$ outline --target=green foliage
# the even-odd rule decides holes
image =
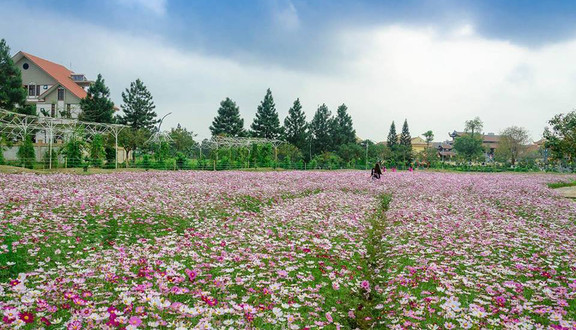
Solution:
[[[66,167],[81,167],[83,164],[82,160],[82,156],[86,146],[81,136],[80,132],[74,132],[68,139],[63,148],[62,151],[66,158]]]
[[[20,146],[17,152],[17,157],[19,158],[21,166],[31,169],[33,168],[36,161],[35,151],[31,136],[26,136],[26,137]]]
[[[245,132],[243,126],[245,121],[240,116],[239,111],[239,107],[228,97],[220,103],[220,107],[217,115],[214,119],[210,128],[210,130],[213,136],[222,135],[232,137],[237,137],[244,136]]]
[[[102,167],[103,161],[105,157],[105,153],[103,137],[98,134],[93,137],[90,147],[90,157],[92,166],[98,167]]]
[[[158,164],[162,165],[166,161],[170,154],[170,147],[169,143],[165,141],[161,141],[160,143],[156,143],[153,147],[154,154],[154,158]]]
[[[144,128],[136,129],[132,128],[128,128],[121,131],[118,137],[118,144],[124,148],[126,153],[126,158],[128,161],[128,156],[132,150],[133,152],[138,148],[142,148],[146,142],[150,137],[150,131]]]
[[[352,165],[357,160],[362,159],[366,157],[365,155],[366,151],[363,147],[355,143],[346,143],[348,144],[343,144],[338,147],[337,154],[342,160],[345,164]]]
[[[347,113],[347,105],[343,104],[337,108],[337,114],[333,121],[332,130],[332,142],[335,146],[339,146],[356,143],[356,132],[353,127],[352,117]]]
[[[52,149],[52,154],[50,158],[50,151],[49,149],[44,153],[43,158],[43,163],[47,165],[45,165],[46,168],[50,168],[50,161],[51,163],[51,169],[58,168],[58,154],[56,150],[54,149]]]
[[[142,156],[143,157],[142,166],[146,169],[152,168],[151,167],[150,155],[146,154]]]
[[[98,74],[97,80],[88,88],[86,97],[79,102],[82,110],[79,117],[80,120],[85,121],[92,122],[109,123],[113,123],[114,104],[110,98],[110,92],[104,81],[101,74]]]
[[[104,149],[105,149],[106,167],[107,168],[115,168],[116,164],[115,165],[116,159],[116,150],[114,146],[110,145],[106,145]]]
[[[551,159],[558,160],[567,163],[573,163],[576,159],[576,111],[573,111],[567,114],[560,114],[556,115],[548,122],[551,127],[546,127],[543,135],[546,140],[545,147],[551,151]]]
[[[315,155],[323,153],[331,150],[333,146],[331,136],[331,113],[326,105],[322,104],[317,110],[309,126],[312,143],[312,153]]]
[[[188,157],[192,157],[196,148],[197,144],[194,140],[195,134],[189,131],[188,132],[186,128],[182,128],[179,123],[176,128],[172,128],[170,132],[170,137],[172,140],[172,147],[175,152],[179,152]]]
[[[425,138],[425,140],[427,144],[427,148],[429,148],[431,142],[432,144],[434,137],[434,133],[430,130],[429,130],[422,134]]]
[[[473,119],[465,122],[465,132],[473,136],[476,134],[479,134],[483,127],[483,123],[479,117],[476,117]]]
[[[481,156],[484,150],[482,144],[482,137],[478,134],[474,135],[468,134],[455,138],[453,147],[457,154],[466,160],[471,161],[475,158]]]
[[[398,137],[397,135],[394,120],[391,124],[388,135],[387,140],[387,147],[393,152],[397,151],[396,150],[396,146],[398,145]]]
[[[25,105],[27,95],[25,90],[23,87],[22,79],[20,70],[16,67],[10,55],[10,49],[5,40],[1,38],[0,43],[0,108],[13,111],[23,112],[19,110],[30,110]]]
[[[251,135],[255,137],[271,139],[276,139],[280,137],[282,132],[282,129],[280,125],[278,114],[275,108],[275,105],[272,94],[270,89],[267,89],[264,99],[258,107],[253,123],[251,125]]]
[[[302,109],[299,99],[296,99],[293,104],[293,105],[289,110],[288,116],[284,119],[284,132],[286,141],[295,146],[301,150],[307,149],[308,141],[308,126],[306,121],[306,117]]]
[[[4,153],[3,155],[4,149],[5,140],[4,138],[1,134],[0,136],[0,165],[4,165],[5,164]]]
[[[176,165],[178,169],[184,169],[186,168],[186,164],[188,160],[186,156],[182,153],[181,152],[177,152],[176,155]]]
[[[291,144],[283,144],[278,147],[277,155],[279,160],[284,162],[285,164],[287,158],[291,161],[299,161],[303,159],[302,151],[295,146]]]
[[[119,118],[120,123],[130,126],[134,129],[144,128],[149,130],[153,129],[156,123],[158,123],[156,111],[154,111],[155,107],[151,93],[139,78],[135,82],[131,82],[129,90],[128,87],[122,94],[123,103],[121,107],[125,115]]]
[[[400,135],[398,148],[397,152],[398,154],[397,159],[402,161],[402,163],[406,166],[412,162],[413,158],[412,150],[411,137],[408,126],[407,120],[405,120],[403,125],[401,134]]]
[[[342,159],[336,154],[331,152],[325,152],[323,153],[315,156],[311,162],[311,163],[315,164],[315,167],[323,169],[335,169],[340,168],[342,163]]]
[[[529,142],[528,131],[524,128],[516,126],[512,126],[505,129],[501,132],[501,138],[499,142],[497,152],[501,154],[506,161],[510,160],[511,164],[515,165],[517,160],[523,155],[526,150],[526,146]]]

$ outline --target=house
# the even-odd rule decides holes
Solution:
[[[61,65],[38,57],[22,51],[13,56],[14,64],[21,70],[23,85],[27,92],[27,103],[35,105],[37,114],[43,116],[57,118],[77,118],[80,111],[80,100],[86,97],[86,90],[92,82],[87,79],[84,74],[79,74],[72,71]]]
[[[419,137],[415,137],[411,139],[411,141],[412,149],[413,153],[419,153],[425,151],[428,145],[425,140]]]

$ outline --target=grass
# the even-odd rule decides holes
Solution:
[[[552,189],[555,189],[565,187],[571,187],[576,186],[576,181],[572,181],[574,182],[560,182],[548,183],[548,187]]]

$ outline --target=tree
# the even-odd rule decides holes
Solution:
[[[483,127],[483,123],[479,117],[476,117],[473,119],[465,122],[465,133],[467,133],[473,136],[477,133],[480,133]]]
[[[270,89],[267,89],[264,99],[258,107],[257,109],[256,116],[251,126],[251,135],[255,137],[271,139],[275,139],[279,138],[282,132],[277,111],[276,110],[272,94]]]
[[[543,135],[546,140],[545,147],[550,149],[552,158],[556,160],[572,162],[576,159],[576,111],[573,111],[567,114],[560,114],[556,115],[548,122],[551,127],[546,127]]]
[[[497,151],[502,153],[507,159],[510,159],[512,165],[514,165],[521,155],[525,152],[529,139],[528,131],[524,128],[516,126],[512,126],[505,129],[501,132],[501,138],[499,142]]]
[[[312,120],[309,125],[313,154],[319,154],[331,150],[332,146],[332,142],[330,134],[331,118],[331,113],[326,105],[322,104],[317,110]]]
[[[31,169],[33,168],[36,161],[35,149],[33,144],[32,139],[29,135],[27,135],[17,151],[17,156],[19,159],[22,166]]]
[[[455,138],[453,147],[456,152],[467,161],[472,161],[472,159],[478,157],[482,154],[484,150],[482,144],[482,138],[479,132],[483,129],[483,124],[479,117],[477,117],[472,120],[465,121],[465,129],[463,135]]]
[[[364,148],[358,144],[354,143],[343,144],[338,146],[337,155],[348,165],[354,165],[358,161],[365,158],[365,148]]]
[[[356,143],[356,132],[353,127],[352,117],[347,113],[347,106],[343,104],[337,108],[337,114],[333,121],[333,127],[332,138],[335,149],[336,148],[342,145],[353,143]]]
[[[122,146],[125,150],[126,159],[128,162],[129,156],[131,151],[134,151],[138,148],[143,146],[150,137],[151,133],[148,129],[143,128],[137,129],[131,128],[127,128],[120,131],[118,138],[118,144]],[[134,159],[134,152],[131,157]]]
[[[191,157],[194,153],[197,144],[194,140],[195,134],[185,128],[182,128],[179,123],[176,128],[172,128],[169,134],[172,141],[172,146],[174,151],[182,153],[185,157]]]
[[[401,156],[404,163],[410,163],[412,160],[412,151],[411,136],[409,130],[408,124],[406,119],[405,119],[400,136],[399,141],[399,150],[400,156]]]
[[[301,150],[305,150],[308,140],[308,131],[307,133],[308,126],[306,121],[306,117],[302,109],[299,99],[296,99],[293,104],[293,105],[289,110],[288,116],[284,119],[284,132],[287,143],[288,142],[295,146]]]
[[[79,102],[82,110],[78,118],[83,121],[105,123],[113,123],[114,104],[110,98],[110,92],[104,81],[101,74],[98,74],[97,79],[87,90],[87,96]]]
[[[397,135],[394,121],[393,121],[390,127],[387,139],[387,146],[390,152],[391,159],[392,157],[392,162],[394,163],[397,157],[398,145],[398,135]]]
[[[122,98],[124,103],[121,107],[125,115],[119,118],[119,123],[130,126],[135,129],[144,128],[152,130],[158,122],[156,112],[154,111],[155,107],[151,93],[147,89],[141,80],[137,79],[136,81],[131,83],[129,89],[127,88],[125,92],[122,92]]]
[[[65,144],[61,151],[66,157],[66,167],[80,167],[82,164],[82,156],[85,150],[86,146],[81,136],[83,136],[83,132],[80,130],[76,130],[69,135]]]
[[[428,149],[430,146],[430,142],[431,144],[434,138],[434,133],[430,130],[422,134],[425,138],[426,143]]]
[[[0,109],[3,109],[12,111],[16,110],[18,112],[26,114],[35,114],[34,107],[28,106],[26,104],[26,92],[23,86],[21,74],[20,70],[15,66],[11,56],[10,55],[10,49],[5,40],[1,38],[0,43]]]
[[[209,127],[213,136],[223,135],[231,137],[237,137],[244,136],[245,132],[243,126],[245,121],[240,116],[239,111],[239,107],[228,97],[220,103],[220,107],[217,115],[214,119],[211,126]]]
[[[94,136],[90,145],[90,160],[92,165],[96,167],[101,167],[103,163],[103,159],[105,158],[105,152],[104,143],[102,135],[98,134]]]

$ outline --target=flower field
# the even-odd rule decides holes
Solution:
[[[228,329],[379,328],[416,329],[508,328],[517,329],[576,329],[576,202],[562,198],[545,183],[574,180],[575,176],[385,172],[381,181],[370,181],[366,172],[344,172],[132,172],[98,175],[0,175],[0,328],[99,329],[172,328]]]

